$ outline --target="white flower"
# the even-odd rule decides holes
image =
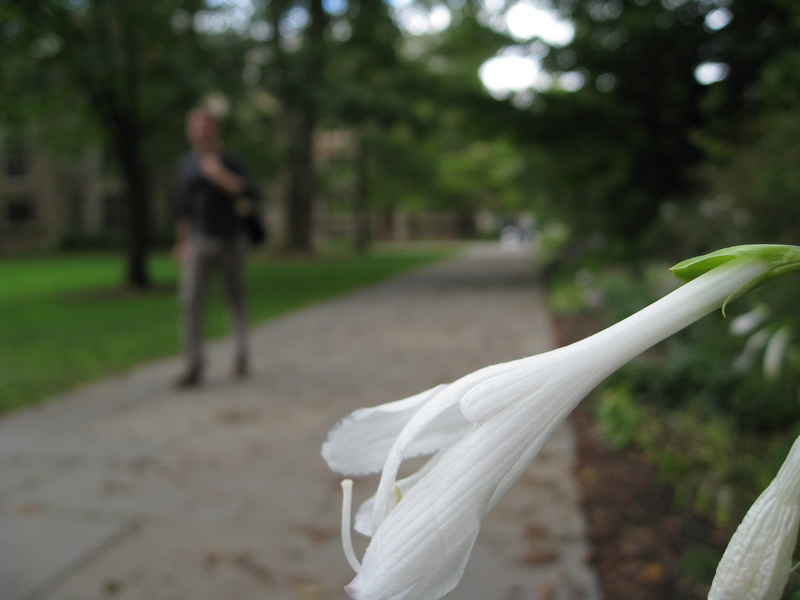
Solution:
[[[727,302],[732,297],[768,279],[771,272],[787,272],[800,252],[790,253],[793,261],[761,260],[759,253],[749,247],[747,251],[708,255],[672,268],[680,275],[693,280],[657,302],[616,325],[575,344],[543,354],[481,369],[447,386],[442,386],[402,401],[357,411],[332,430],[322,453],[331,468],[348,476],[382,471],[376,495],[362,506],[355,523],[358,531],[372,537],[361,565],[350,548],[346,552],[358,576],[345,588],[355,600],[437,600],[459,582],[482,521],[534,459],[553,430],[600,381],[641,352]],[[435,453],[425,466],[407,479],[396,481],[399,467],[405,457]],[[349,546],[349,531],[343,542]]]
[[[758,356],[766,346],[770,336],[770,329],[764,328],[752,333],[748,338],[743,350],[734,362],[734,368],[740,371],[747,371],[751,369],[755,363]]]
[[[735,368],[741,371],[747,371],[752,367],[758,354],[763,350],[763,372],[766,379],[774,379],[779,376],[780,372],[787,349],[792,339],[792,331],[790,326],[777,327],[768,325],[763,326],[769,317],[769,310],[763,306],[759,306],[747,313],[741,315],[733,320],[730,327],[731,332],[737,335],[745,335],[749,336],[744,348],[734,364]]]
[[[764,376],[768,379],[775,379],[780,373],[781,368],[786,351],[791,339],[791,327],[785,326],[776,331],[770,338],[766,345],[764,355]]]
[[[763,305],[759,305],[748,312],[738,316],[731,321],[730,330],[734,335],[747,335],[752,333],[759,327],[765,323],[769,316],[769,309]]]
[[[794,443],[784,463],[775,478],[750,508],[734,534],[719,564],[707,600],[776,600],[781,597],[791,569],[793,550],[795,546],[800,522],[800,437]]]

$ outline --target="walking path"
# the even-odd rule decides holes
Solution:
[[[168,385],[180,366],[177,359],[159,361],[0,419],[0,600],[312,600],[345,599],[342,587],[353,576],[341,552],[339,537],[340,501],[339,478],[328,471],[318,452],[329,427],[353,409],[399,399],[491,364],[551,349],[552,333],[528,254],[479,243],[459,257],[263,325],[253,332],[254,376],[241,383],[227,379],[230,351],[225,341],[212,345],[206,386],[190,391],[176,391]],[[585,562],[588,553],[577,485],[572,431],[568,424],[558,431],[534,465],[486,520],[462,582],[447,600],[595,600],[600,597],[595,576]],[[356,502],[374,489],[376,478],[355,481]]]

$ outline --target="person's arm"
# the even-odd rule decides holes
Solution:
[[[203,155],[200,159],[200,171],[201,175],[222,189],[230,195],[236,197],[242,194],[245,190],[247,186],[246,181],[243,177],[226,167],[219,154],[213,153]]]

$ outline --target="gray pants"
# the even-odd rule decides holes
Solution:
[[[246,365],[248,351],[247,328],[248,321],[245,297],[244,273],[247,243],[243,237],[228,243],[209,237],[193,235],[190,240],[188,255],[183,263],[180,294],[183,322],[183,340],[188,369],[199,373],[203,369],[204,359],[203,343],[204,339],[206,302],[213,272],[217,269],[221,272],[225,297],[231,314],[235,347],[235,360],[237,365]]]

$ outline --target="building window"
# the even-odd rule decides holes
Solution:
[[[9,222],[25,222],[35,220],[36,216],[36,208],[32,197],[25,195],[16,195],[7,198],[6,207],[6,217]]]

